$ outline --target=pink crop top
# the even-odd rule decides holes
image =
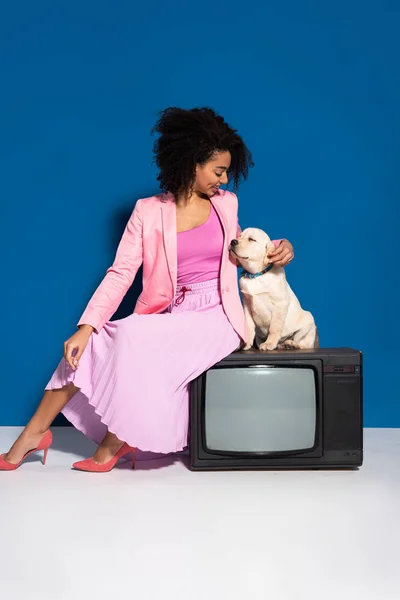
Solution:
[[[189,230],[177,233],[177,256],[178,266],[177,281],[178,285],[200,282],[214,279],[219,277],[223,246],[224,236],[221,224],[212,204],[208,220],[203,224]]]

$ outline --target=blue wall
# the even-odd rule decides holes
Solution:
[[[195,4],[185,1],[138,3],[130,1],[16,1],[3,7],[0,28],[0,65],[3,79],[0,97],[1,302],[2,334],[1,354],[2,382],[0,425],[21,425],[29,418],[62,353],[63,341],[72,334],[79,316],[113,258],[117,242],[136,199],[157,192],[150,131],[159,110],[169,106],[211,105],[241,132],[254,154],[256,167],[239,193],[241,225],[264,227],[273,237],[286,236],[295,244],[296,259],[286,274],[305,307],[314,311],[324,346],[349,345],[365,351],[365,425],[370,426],[400,427],[398,322],[397,318],[399,282],[396,235],[399,226],[400,80],[398,71],[400,3],[381,0],[337,0],[333,2],[285,0]],[[120,308],[119,317],[130,313],[133,300],[130,295]]]

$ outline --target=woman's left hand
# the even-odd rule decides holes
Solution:
[[[280,267],[284,267],[288,265],[292,261],[294,257],[294,252],[292,244],[287,240],[283,239],[278,247],[278,248],[268,254],[270,260],[275,266]]]

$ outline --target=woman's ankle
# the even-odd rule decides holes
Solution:
[[[34,422],[29,422],[22,433],[29,437],[31,436],[35,436],[44,435],[48,429],[48,427],[43,427],[40,423],[36,423],[33,421]]]

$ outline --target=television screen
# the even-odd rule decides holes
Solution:
[[[205,441],[208,452],[269,453],[304,451],[312,449],[316,443],[317,402],[316,379],[314,369],[307,367],[256,366],[245,368],[218,368],[207,371],[205,389]]]

